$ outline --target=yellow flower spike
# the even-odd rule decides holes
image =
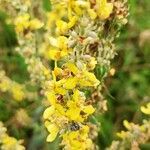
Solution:
[[[125,121],[124,119],[123,124],[128,130],[131,130],[131,124],[126,120]]]
[[[55,109],[55,108],[56,107],[52,106],[50,107],[49,107],[44,111],[43,118],[46,119],[50,118],[53,113],[54,115]]]
[[[142,112],[147,115],[150,115],[150,103],[148,103],[146,107],[142,106],[141,109]]]
[[[113,8],[113,4],[112,3],[108,3],[107,0],[96,0],[97,10],[96,10],[99,17],[99,18],[103,20],[103,19],[107,19],[109,17],[112,12]]]

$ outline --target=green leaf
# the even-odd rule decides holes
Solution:
[[[6,13],[0,11],[0,47],[5,47],[9,48],[17,45],[17,39],[14,27],[12,24],[7,24],[6,21],[7,17],[8,17]]]
[[[104,78],[108,71],[108,69],[104,66],[97,65],[94,71],[95,71],[95,76],[96,74],[97,79],[102,80]]]
[[[46,11],[51,11],[52,7],[51,9],[51,1],[49,0],[43,0],[43,9]]]
[[[9,16],[5,15],[7,14],[1,11],[0,12],[0,21],[3,21]]]

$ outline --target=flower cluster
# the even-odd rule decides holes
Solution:
[[[28,115],[28,113],[25,109],[21,108],[19,109],[18,109],[12,119],[12,122],[18,127],[26,127],[33,122],[32,118]]]
[[[112,145],[107,149],[112,150],[116,150],[120,149],[119,150],[123,148],[124,149],[128,149],[135,150],[133,149],[140,150],[140,145],[145,143],[150,140],[150,120],[143,120],[143,124],[141,125],[135,124],[131,122],[131,123],[126,120],[124,120],[123,123],[124,127],[128,130],[126,131],[122,131],[118,133],[117,134],[118,137],[122,139],[121,141],[113,141]],[[142,112],[147,115],[150,115],[149,111],[150,111],[149,103],[148,102],[147,107],[142,106],[141,109]]]
[[[14,81],[13,81],[5,75],[5,71],[1,70],[0,71],[0,91],[3,92],[8,92],[12,95],[13,99],[15,99],[17,101],[22,101],[25,97],[25,90],[24,85],[22,85]]]
[[[28,64],[28,70],[30,73],[31,81],[36,82],[40,82],[40,83],[44,80],[48,79],[49,77],[49,70],[46,65],[44,65],[39,56],[40,56],[40,52],[38,47],[40,47],[42,50],[42,43],[40,46],[41,41],[37,41],[42,39],[39,38],[39,36],[38,31],[43,27],[44,23],[38,18],[33,15],[33,10],[32,10],[34,6],[31,6],[32,3],[31,0],[23,1],[25,0],[17,0],[13,1],[9,0],[5,0],[1,2],[0,7],[3,11],[6,11],[6,9],[8,14],[9,14],[9,18],[7,18],[7,20],[8,24],[12,24],[15,26],[15,30],[17,35],[18,44],[15,49],[25,60],[26,64]],[[9,8],[9,12],[7,9]]]
[[[49,38],[50,46],[47,54],[47,58],[55,61],[54,69],[52,72],[52,80],[47,82],[45,86],[45,94],[50,103],[50,107],[47,108],[44,113],[45,125],[50,133],[47,139],[49,142],[53,141],[56,137],[59,132],[63,138],[62,145],[65,145],[64,149],[76,150],[77,149],[94,149],[92,142],[89,138],[89,128],[86,124],[89,116],[95,111],[94,107],[90,103],[88,105],[84,89],[94,90],[101,83],[97,80],[94,74],[94,70],[97,63],[101,65],[110,65],[109,61],[114,57],[113,45],[109,37],[103,40],[104,29],[104,25],[106,21],[110,16],[113,12],[113,3],[109,2],[105,0],[87,1],[79,0],[71,0],[69,1],[52,1],[53,10],[47,16],[54,19],[50,19],[47,25],[48,31],[51,36]]]
[[[48,81],[46,86],[47,92],[45,93],[51,105],[50,107],[45,110],[44,115],[44,119],[46,119],[45,125],[50,133],[46,141],[53,141],[56,137],[58,133],[61,133],[62,139],[63,137],[62,145],[65,145],[63,149],[70,149],[74,150],[79,149],[94,149],[92,142],[89,138],[89,128],[86,124],[89,115],[93,114],[95,110],[92,105],[86,103],[86,97],[83,89],[87,88],[91,89],[98,86],[100,82],[96,78],[92,72],[95,67],[97,60],[86,52],[86,47],[90,47],[92,39],[98,39],[90,27],[89,26],[89,30],[85,31],[84,28],[86,24],[86,21],[91,21],[94,23],[96,19],[101,20],[105,19],[109,17],[112,11],[113,5],[110,3],[100,1],[96,1],[95,6],[91,7],[91,2],[87,1],[62,1],[52,2],[55,12],[59,6],[63,12],[61,15],[57,17],[57,20],[52,20],[51,24],[55,25],[53,29],[53,35],[49,39],[51,47],[49,48],[48,57],[56,62],[55,63],[54,69],[52,72],[52,81]],[[54,12],[52,11],[49,15],[54,15]],[[63,58],[63,61],[60,65],[59,63]],[[90,37],[90,34],[92,35],[95,37]],[[102,7],[101,9],[98,7]],[[80,24],[84,24],[83,26]],[[83,32],[87,32],[86,34]]]
[[[11,137],[5,132],[7,131],[6,126],[5,128],[2,122],[0,122],[0,146],[1,150],[25,150],[25,147],[22,145],[23,141],[22,140],[18,140],[13,137]]]

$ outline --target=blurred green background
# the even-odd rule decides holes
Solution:
[[[99,135],[97,141],[97,143],[102,150],[109,146],[111,144],[112,140],[117,139],[116,132],[125,129],[122,125],[122,120],[126,119],[135,123],[141,123],[144,116],[140,113],[140,106],[150,101],[150,33],[150,0],[130,0],[130,10],[129,21],[127,25],[122,29],[120,37],[115,41],[116,43],[118,55],[115,58],[112,63],[112,67],[116,69],[116,74],[112,77],[108,76],[105,80],[105,86],[107,87],[102,90],[108,102],[108,111],[104,114],[97,117],[97,121],[101,122],[101,127]],[[2,98],[0,95],[0,120],[4,122],[9,129],[9,133],[17,138],[26,138],[27,140],[28,150],[47,150],[49,149],[54,150],[58,150],[58,140],[51,144],[47,144],[45,141],[46,134],[47,134],[39,118],[42,114],[44,109],[41,105],[40,96],[38,100],[30,101],[24,101],[20,104],[11,101],[3,96]],[[3,21],[6,16],[0,12],[0,64],[3,68],[5,65],[5,70],[7,74],[12,79],[22,84],[24,81],[28,81],[29,77],[27,72],[27,68],[22,57],[18,55],[13,51],[13,47],[16,43],[15,33],[12,27],[6,25]],[[33,120],[33,124],[23,128],[19,129],[14,125],[10,122],[10,118],[12,118],[15,112],[10,109],[11,108],[17,109],[21,107],[27,109],[29,115]],[[143,149],[150,149],[150,145],[147,144],[146,148],[140,148]],[[30,90],[39,90],[35,87]]]
[[[99,136],[99,142],[102,149],[106,146],[110,145],[113,139],[116,139],[116,131],[119,131],[123,129],[122,122],[125,119],[132,122],[137,123],[141,123],[143,117],[140,111],[140,106],[144,104],[150,100],[150,41],[150,0],[131,0],[129,5],[130,9],[129,21],[127,25],[123,28],[121,32],[121,36],[116,41],[116,43],[118,54],[112,64],[112,67],[116,68],[116,73],[114,77],[108,78],[105,80],[107,88],[107,90],[104,90],[108,101],[109,107],[108,112],[101,116],[100,120],[102,123],[102,132]],[[150,149],[150,145],[147,145],[146,149]]]

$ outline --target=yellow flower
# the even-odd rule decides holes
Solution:
[[[142,106],[141,109],[141,111],[145,114],[150,115],[150,103],[148,103],[146,107]]]
[[[57,31],[54,28],[56,26],[56,22],[65,16],[66,16],[66,12],[65,8],[59,3],[58,5],[56,1],[54,1],[52,5],[53,5],[53,10],[49,12],[45,15],[47,15],[47,18],[46,29],[51,31],[51,29],[54,29],[52,32],[54,33]]]
[[[68,49],[68,39],[64,36],[58,36],[60,37],[56,38],[51,37],[49,38],[51,46],[48,51],[49,52],[45,54],[48,55],[45,57],[47,57],[54,60],[58,60],[65,56],[67,56],[68,52],[69,54],[70,49]]]
[[[9,91],[10,85],[11,84],[9,80],[2,78],[4,79],[0,80],[0,89],[2,92],[6,92],[8,89]]]
[[[53,48],[50,48],[47,54],[47,57],[53,60],[58,60],[65,56],[67,56],[67,52],[65,51],[61,51],[57,49]]]
[[[57,32],[60,34],[65,34],[68,30],[68,26],[67,22],[61,20],[57,20],[56,23],[57,28]]]
[[[126,120],[125,121],[124,119],[123,124],[128,130],[131,130],[132,125]]]
[[[68,109],[66,113],[67,117],[69,117],[70,121],[71,120],[82,122],[83,120],[83,119],[80,114],[81,110],[80,106],[78,106],[76,102],[70,100],[70,102],[69,100],[67,104],[68,108]]]
[[[50,103],[50,104],[55,106],[56,102],[56,97],[54,91],[49,91],[51,92],[47,92],[46,95],[47,98]]]
[[[67,78],[65,83],[64,86],[67,89],[73,89],[78,85],[82,86],[80,87],[96,86],[100,83],[99,80],[97,80],[94,74],[90,72],[89,73],[86,69],[86,67],[85,67],[81,70],[78,69],[75,65],[71,63],[67,63],[66,65],[71,72],[76,76]]]
[[[21,109],[17,110],[17,111],[15,115],[15,117],[16,123],[17,123],[22,126],[27,126],[32,123],[32,120],[25,109]]]
[[[44,112],[43,117],[44,119],[48,119],[52,116],[51,115],[55,113],[55,107],[54,106],[50,106],[52,107],[48,107]]]
[[[69,21],[67,25],[69,30],[71,28],[76,24],[76,23],[78,19],[78,17],[77,16],[73,16]]]
[[[95,19],[97,16],[96,12],[92,9],[88,9],[88,13],[91,18],[91,19]]]
[[[78,90],[74,90],[74,94],[72,96],[72,100],[68,100],[67,105],[68,108],[66,112],[66,116],[70,118],[68,119],[79,122],[83,122],[87,117],[88,116],[94,112],[95,110],[92,105],[88,105],[86,106],[84,105],[85,97],[82,97],[82,95],[83,93]],[[84,113],[84,115],[81,114]],[[75,112],[77,113],[74,113]]]
[[[44,24],[39,20],[38,19],[34,19],[29,22],[30,23],[29,26],[31,30],[41,29],[39,28],[43,27]]]
[[[73,0],[69,0],[68,9],[68,17],[70,21],[72,17],[72,14],[76,14],[77,16],[81,16],[83,13],[83,6],[85,8],[86,7],[88,3],[86,2]]]
[[[80,130],[76,131],[73,131],[65,133],[62,137],[63,137],[63,139],[62,144],[65,145],[65,149],[68,150],[83,150],[92,149],[93,145],[92,141],[88,138],[89,128],[89,127],[85,125],[83,126],[82,126]]]
[[[77,74],[79,71],[77,67],[72,63],[67,63],[65,64],[66,66],[72,73]]]
[[[47,142],[51,142],[54,141],[57,136],[57,135],[59,131],[59,130],[58,126],[54,124],[49,122],[50,121],[46,121],[45,124],[45,125],[47,129],[50,133],[47,138]]]
[[[95,67],[97,63],[97,60],[96,62],[95,57],[90,57],[89,62],[88,60],[87,66],[88,70],[93,70]]]
[[[23,142],[23,140],[19,140],[19,141],[16,139],[12,137],[8,136],[6,132],[7,130],[4,126],[2,122],[0,122],[0,146],[2,150],[25,150],[25,147],[21,145]]]
[[[47,78],[45,79],[49,79],[50,77],[50,70],[43,66],[42,68],[44,76]]]
[[[25,150],[24,146],[20,145],[22,144],[22,140],[18,141],[14,138],[12,137],[6,136],[2,141],[2,147],[1,145],[2,149],[7,150]]]
[[[25,92],[24,94],[23,87],[21,85],[14,83],[13,85],[12,83],[11,91],[13,98],[18,101],[22,101],[25,97]]]
[[[78,82],[78,78],[76,77],[69,77],[71,78],[67,78],[66,81],[63,86],[67,89],[74,89],[76,86]]]
[[[87,86],[85,87],[90,86],[98,86],[100,82],[98,81],[100,80],[97,80],[94,74],[85,70],[84,72],[83,70],[83,74],[80,80],[79,79],[80,83],[79,81],[80,86]]]
[[[83,108],[83,112],[89,115],[89,114],[93,114],[95,110],[92,105],[87,105],[89,106],[84,106]]]
[[[72,16],[69,21],[70,22],[66,22],[62,20],[57,20],[56,23],[57,29],[57,33],[61,35],[66,33],[66,31],[67,33],[69,29],[73,27],[76,23],[78,19],[78,17],[76,16]]]
[[[118,131],[117,136],[123,139],[127,137],[127,133],[125,131],[121,131],[120,134]]]
[[[61,68],[57,67],[54,68],[54,73],[56,77],[60,75],[62,75],[63,70]]]
[[[30,15],[27,13],[26,13],[22,15],[17,17],[14,22],[17,34],[18,33],[22,33],[25,29],[34,30],[41,28],[43,25],[43,23],[37,19],[30,20]]]
[[[49,85],[48,90],[46,93],[46,95],[48,99],[48,100],[52,101],[50,99],[52,98],[53,99],[52,102],[53,103],[55,98],[54,95],[58,94],[65,95],[67,91],[65,91],[67,90],[63,88],[63,84],[65,83],[65,80],[62,80],[58,81],[52,81],[47,85]]]
[[[96,0],[96,5],[97,9],[96,7],[97,15],[98,15],[100,19],[107,19],[110,15],[112,12],[113,8],[113,4],[112,3],[108,3],[107,0]]]
[[[15,20],[16,32],[19,33],[25,31],[23,30],[28,28],[30,23],[29,22],[30,15],[28,14],[24,14],[22,15],[17,17]]]
[[[53,25],[54,27],[54,22],[60,17],[54,12],[50,12],[46,14],[47,18],[46,27],[46,29],[52,29]]]
[[[7,128],[5,127],[4,126],[2,122],[0,120],[0,144],[2,140],[6,135]]]

